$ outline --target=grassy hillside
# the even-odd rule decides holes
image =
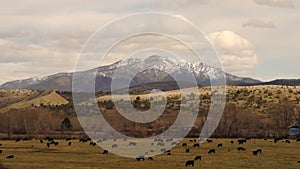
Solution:
[[[8,111],[12,109],[20,109],[37,107],[47,105],[53,106],[60,105],[68,104],[68,101],[62,97],[54,91],[46,91],[41,93],[34,91],[29,91],[20,94],[19,99],[15,99],[15,101],[11,104],[7,106],[0,109],[0,112],[4,112]]]

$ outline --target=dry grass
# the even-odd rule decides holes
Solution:
[[[5,166],[15,169],[38,168],[56,168],[80,168],[84,169],[88,168],[115,169],[121,169],[125,168],[132,169],[144,168],[149,169],[165,169],[186,168],[184,165],[185,161],[193,159],[197,155],[202,155],[202,161],[195,162],[195,168],[249,168],[253,169],[258,168],[270,168],[295,169],[300,168],[300,163],[296,163],[300,158],[300,144],[294,141],[290,144],[282,143],[282,142],[275,144],[269,141],[259,140],[252,140],[242,146],[247,148],[246,152],[237,152],[236,148],[240,145],[236,144],[230,144],[230,139],[213,139],[214,143],[206,143],[201,145],[201,148],[191,148],[191,153],[189,154],[184,153],[184,149],[179,145],[171,150],[172,155],[168,156],[164,154],[154,157],[154,161],[147,160],[143,162],[138,162],[134,159],[120,157],[112,154],[104,155],[100,154],[103,150],[98,147],[92,147],[87,143],[78,143],[78,140],[74,140],[71,147],[68,146],[66,141],[61,140],[59,146],[48,149],[44,144],[40,144],[39,141],[33,141],[17,143],[13,141],[1,141],[3,153],[0,157],[0,161],[2,161]],[[256,149],[261,147],[263,151],[262,155],[254,156],[252,154],[252,150]],[[216,155],[208,155],[207,152],[211,147],[216,149]],[[15,159],[7,159],[4,157],[10,154],[15,154]],[[215,146],[219,143],[223,143],[223,148],[216,148]],[[194,143],[189,143],[188,139],[183,140],[191,147]]]
[[[68,104],[68,101],[54,91],[50,92],[48,91],[46,91],[33,98],[30,98],[26,99],[24,95],[18,97],[23,97],[21,100],[21,101],[15,103],[7,106],[1,109],[0,108],[0,112],[4,112],[13,109],[18,109],[31,108],[34,106],[35,106],[39,107],[41,104],[46,105],[52,105],[52,106]],[[29,95],[31,94],[26,94],[26,96]]]

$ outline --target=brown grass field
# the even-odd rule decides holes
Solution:
[[[247,168],[252,169],[256,168],[285,169],[300,169],[300,163],[296,162],[300,160],[300,142],[296,142],[295,140],[291,140],[291,144],[281,142],[274,144],[272,140],[252,139],[243,145],[238,145],[235,139],[217,139],[213,139],[213,143],[203,143],[200,148],[192,148],[193,143],[189,143],[189,138],[181,141],[187,143],[192,153],[186,154],[180,143],[171,150],[172,155],[168,156],[165,154],[153,157],[154,160],[137,161],[135,159],[120,157],[113,154],[103,155],[100,146],[93,147],[86,143],[79,143],[77,139],[72,141],[72,146],[68,146],[66,140],[59,140],[59,146],[53,146],[48,149],[45,144],[40,144],[38,140],[21,142],[9,141],[5,141],[1,140],[0,143],[4,145],[0,147],[3,152],[0,156],[0,161],[5,167],[13,169],[37,169],[41,168],[54,169],[80,168],[85,169],[91,168],[112,169],[160,169],[191,168],[184,165],[186,160],[192,160],[197,155],[202,155],[202,161],[195,161],[195,168],[208,168],[212,169],[217,168],[223,169],[238,168]],[[256,156],[252,156],[252,151],[259,148],[263,149],[263,154]],[[216,148],[216,154],[207,155],[207,151],[211,148]],[[239,152],[235,149],[240,146],[247,148],[246,152]],[[16,155],[14,159],[6,159],[5,157],[12,154]],[[223,148],[217,148],[217,143],[223,143]],[[235,140],[234,144],[230,144],[230,140]]]

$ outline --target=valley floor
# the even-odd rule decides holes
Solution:
[[[194,159],[195,155],[202,155],[202,161],[195,161],[195,168],[218,168],[222,169],[239,168],[270,168],[295,169],[300,168],[300,163],[296,162],[300,160],[300,143],[292,139],[290,144],[283,142],[275,143],[269,140],[252,139],[245,144],[241,145],[237,144],[237,139],[212,139],[214,143],[207,143],[201,144],[200,148],[193,148],[193,144],[189,139],[185,139],[171,150],[171,156],[164,154],[153,157],[154,160],[137,161],[135,159],[120,157],[110,153],[106,155],[102,154],[103,150],[97,146],[90,146],[89,143],[81,143],[77,140],[72,140],[72,146],[68,146],[67,141],[63,140],[58,140],[59,146],[53,146],[48,149],[45,143],[41,144],[39,140],[17,142],[0,140],[0,150],[4,150],[0,157],[0,161],[5,167],[13,169],[41,168],[54,169],[61,168],[65,169],[70,168],[80,168],[85,169],[89,168],[114,169],[120,169],[124,168],[133,169],[143,168],[148,169],[166,169],[185,168],[185,161]],[[183,142],[189,145],[191,152],[186,154],[184,149],[181,145]],[[252,151],[257,149],[262,149],[263,153],[253,157]],[[208,150],[212,148],[216,149],[216,154],[207,154]],[[236,148],[241,146],[247,150],[239,153]],[[12,154],[16,156],[12,159],[6,159],[5,157]],[[224,147],[216,148],[218,143],[222,143]],[[234,144],[229,143],[233,140]]]

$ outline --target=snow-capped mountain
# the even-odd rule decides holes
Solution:
[[[126,82],[126,75],[134,74],[135,75],[130,84],[133,86],[149,83],[158,83],[174,81],[174,79],[182,81],[189,81],[189,76],[193,76],[199,85],[210,85],[210,80],[218,81],[225,73],[227,82],[237,85],[242,84],[248,85],[262,83],[256,79],[238,77],[224,72],[221,69],[206,65],[200,62],[196,63],[192,63],[182,60],[177,60],[166,57],[156,56],[151,56],[146,58],[132,58],[119,61],[110,65],[100,67],[82,72],[83,75],[96,72],[95,87],[97,91],[109,91],[111,88],[111,83],[113,78],[119,83]],[[39,90],[53,89],[60,91],[71,91],[72,87],[72,79],[73,73],[61,73],[41,78],[33,78],[8,82],[0,86],[2,88],[21,88]],[[122,73],[120,77],[113,77],[115,72],[120,72]],[[82,79],[83,84],[84,86],[84,79]],[[138,72],[136,76],[134,72]]]

